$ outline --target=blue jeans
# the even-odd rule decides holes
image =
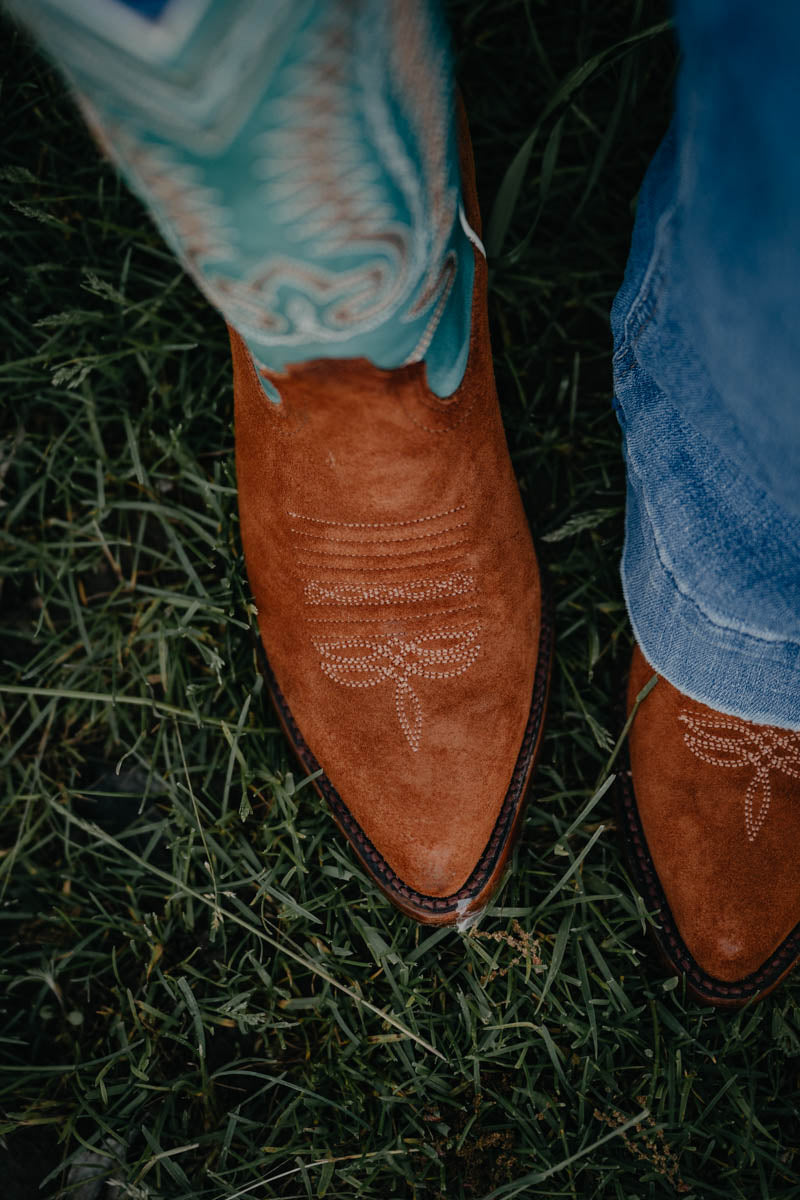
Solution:
[[[800,6],[793,0],[677,0],[677,26],[683,54],[674,119],[642,185],[627,271],[613,308],[615,404],[623,435],[628,476],[623,585],[634,632],[648,661],[678,689],[713,708],[760,723],[800,730],[800,149],[796,138],[800,113]]]

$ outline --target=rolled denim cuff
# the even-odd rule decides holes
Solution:
[[[682,577],[659,536],[659,518],[649,510],[646,482],[629,456],[627,494],[626,533],[621,570],[624,595],[634,634],[648,662],[681,692],[715,710],[747,720],[791,730],[800,730],[800,644],[796,641],[738,626],[734,619],[726,626],[723,614],[705,610],[708,601],[698,581]]]
[[[788,410],[765,383],[756,322],[750,328],[729,330],[729,342],[750,338],[749,354],[740,357],[753,367],[737,373],[738,410],[733,411],[706,363],[708,344],[693,314],[696,256],[687,237],[686,159],[675,123],[652,161],[642,187],[625,279],[613,306],[615,408],[623,431],[627,474],[626,536],[622,566],[623,589],[634,633],[650,665],[684,694],[716,710],[757,723],[800,731],[800,523],[795,502],[800,454],[800,406]],[[719,320],[715,346],[725,339],[722,297],[719,304],[709,302],[705,321]],[[794,343],[786,335],[782,367],[788,377],[796,377]],[[778,450],[765,450],[769,439],[778,431]],[[746,396],[746,421],[738,419]]]

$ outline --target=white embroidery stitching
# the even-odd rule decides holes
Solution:
[[[328,563],[323,564],[318,561],[298,558],[297,563],[302,566],[311,567],[317,570],[323,569],[327,573],[333,572],[360,573],[365,571],[376,572],[398,572],[398,567],[395,563],[387,565],[375,565],[361,564],[357,566],[349,565],[332,565]],[[435,566],[449,565],[459,561],[459,557],[455,555],[449,555],[442,559],[426,560],[417,564],[401,564],[405,567],[428,569]]]
[[[454,525],[448,526],[439,530],[422,532],[404,536],[369,540],[361,538],[338,538],[325,533],[312,532],[291,528],[291,532],[303,537],[322,541],[327,545],[335,545],[368,547],[382,544],[391,545],[413,542],[423,541],[427,539],[440,537],[466,527],[468,522],[464,521]]]
[[[318,609],[318,615],[307,617],[310,625],[323,626],[313,644],[320,655],[320,668],[332,681],[350,688],[370,688],[389,681],[394,685],[394,702],[398,723],[412,752],[420,748],[423,723],[423,706],[412,679],[440,680],[462,675],[480,654],[479,622],[453,629],[453,622],[470,621],[469,612],[479,612],[480,604],[469,602],[478,590],[474,575],[458,568],[460,551],[453,554],[453,548],[467,543],[468,537],[452,538],[469,523],[452,519],[466,508],[463,504],[435,514],[404,521],[372,522],[346,522],[285,510],[298,524],[290,527],[300,554],[297,562],[311,569],[312,576],[304,581],[304,604]],[[437,621],[447,623],[422,634],[413,632],[410,622]],[[401,574],[393,583],[363,577],[364,571]],[[344,637],[336,626],[374,626]],[[332,572],[349,572],[352,581],[339,582]],[[430,607],[452,598],[460,602],[449,607]],[[431,574],[431,568],[451,565],[443,574]],[[420,531],[420,523],[435,522],[439,525]],[[302,521],[317,527],[312,532],[299,526]]]
[[[324,584],[316,579],[311,581],[303,588],[307,603],[312,605],[337,604],[350,606],[384,604],[395,602],[413,603],[469,594],[475,591],[475,578],[463,572],[455,572],[442,580],[423,579],[400,585],[382,584]]]
[[[800,780],[800,735],[768,727],[761,727],[724,715],[702,715],[683,711],[678,718],[686,727],[684,735],[687,746],[697,757],[711,765],[728,768],[748,767],[755,768],[755,774],[749,782],[745,795],[744,811],[746,835],[750,843],[755,840],[768,814],[772,797],[770,772],[774,770]]]
[[[330,557],[360,559],[413,557],[437,552],[466,544],[468,539],[462,538],[455,541],[409,549],[389,551],[376,551],[363,554],[339,549],[333,550],[303,546],[303,553],[318,555],[326,558]]]
[[[413,518],[406,521],[374,522],[344,522],[316,517],[290,510],[286,510],[288,516],[318,524],[339,528],[368,529],[377,529],[396,528],[412,526],[417,524],[441,519],[464,510],[466,506],[462,504],[436,514]]]
[[[479,655],[481,647],[477,640],[481,626],[477,624],[462,630],[439,630],[411,639],[390,633],[379,639],[354,637],[314,643],[322,657],[320,665],[324,673],[335,682],[350,688],[375,687],[389,680],[395,684],[395,706],[399,723],[413,752],[419,749],[422,726],[422,705],[410,681],[414,677],[437,680],[459,676],[469,669]],[[441,644],[432,646],[424,645],[431,642]],[[353,650],[359,653],[339,653]]]
[[[309,624],[362,624],[367,623],[404,624],[410,621],[426,620],[435,617],[471,611],[480,609],[478,604],[469,604],[451,608],[438,609],[433,612],[425,612],[418,614],[405,614],[394,617],[389,617],[385,615],[375,616],[357,616],[309,618]]]

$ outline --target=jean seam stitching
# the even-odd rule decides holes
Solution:
[[[628,352],[633,351],[647,325],[652,321],[659,302],[659,291],[665,277],[665,270],[663,262],[664,253],[671,230],[673,219],[677,210],[677,204],[672,204],[662,215],[658,223],[652,251],[640,285],[624,319],[622,337],[620,344],[613,357],[614,364],[622,360]]]

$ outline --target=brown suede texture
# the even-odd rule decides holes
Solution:
[[[454,396],[443,401],[428,390],[422,363],[384,372],[361,360],[311,362],[268,377],[281,393],[280,405],[267,400],[244,344],[231,330],[235,392],[236,455],[242,539],[263,645],[287,706],[313,755],[366,835],[399,878],[427,897],[449,896],[464,884],[489,840],[514,770],[530,711],[540,634],[540,579],[531,539],[508,453],[495,390],[486,311],[486,263],[477,251],[471,341],[466,375]],[[464,158],[465,205],[472,226],[479,226],[470,156]]]
[[[740,981],[765,964],[800,922],[800,735],[727,716],[686,697],[661,677],[636,713],[629,738],[633,790],[649,852],[676,924],[688,950],[701,969],[716,980]],[[634,652],[628,691],[628,710],[653,673],[638,647]]]

